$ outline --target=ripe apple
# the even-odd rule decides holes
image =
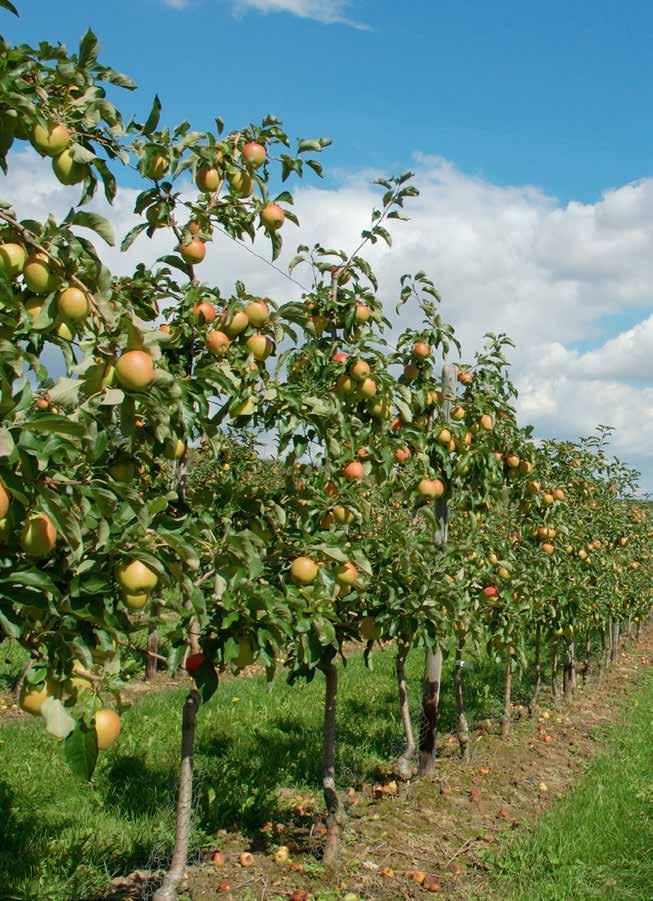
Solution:
[[[439,479],[431,479],[425,478],[420,481],[417,486],[417,491],[420,496],[430,499],[433,498],[439,498],[443,496],[445,492],[445,487],[443,482]]]
[[[417,341],[414,345],[412,349],[412,355],[417,359],[423,360],[429,357],[431,353],[431,349],[429,345],[422,341]]]
[[[375,641],[380,639],[382,633],[380,628],[372,616],[367,616],[362,619],[360,626],[360,633],[362,638],[366,641]]]
[[[276,204],[270,203],[265,206],[261,211],[260,216],[261,223],[268,231],[273,232],[279,230],[283,225],[285,218],[285,214],[282,208]]]
[[[344,396],[351,395],[355,389],[354,384],[350,376],[344,373],[337,378],[335,388],[336,393],[340,396]]]
[[[411,451],[409,447],[405,447],[403,448],[399,448],[396,450],[394,455],[397,462],[403,464],[411,455]]]
[[[305,556],[301,556],[292,561],[290,572],[291,578],[294,583],[303,586],[305,586],[313,583],[319,571],[319,566],[309,557]]]
[[[180,245],[179,251],[184,261],[190,265],[198,264],[204,260],[206,253],[206,247],[203,241],[199,237],[194,237],[188,242]]]
[[[0,482],[0,520],[4,519],[8,511],[10,502],[10,496],[2,482]]]
[[[494,427],[494,422],[493,417],[489,414],[485,414],[480,417],[479,423],[482,429],[486,431],[492,431]]]
[[[348,525],[354,520],[354,512],[340,505],[336,505],[333,509],[333,514],[336,520],[339,524]]]
[[[546,505],[550,505],[554,503],[554,498],[552,494],[547,492],[542,495],[542,499],[544,504]]]
[[[419,374],[419,370],[416,365],[412,363],[409,363],[404,366],[403,372],[403,376],[404,380],[408,383],[413,382],[417,378]]]
[[[207,333],[205,341],[207,350],[214,355],[221,355],[226,353],[230,344],[230,340],[224,332],[216,329]]]
[[[263,361],[273,352],[274,346],[272,341],[269,337],[262,334],[254,334],[249,337],[246,342],[246,346],[248,350],[253,356],[256,361]]]
[[[35,148],[43,155],[55,157],[62,153],[69,145],[71,141],[70,133],[66,127],[60,123],[50,123],[45,127],[36,122],[32,133],[31,142]]]
[[[471,384],[473,380],[473,374],[468,371],[459,371],[457,376],[460,383],[467,386]]]
[[[54,173],[58,179],[63,185],[70,186],[80,183],[89,175],[90,170],[88,165],[75,160],[70,149],[66,149],[52,160],[52,168]]]
[[[229,181],[232,192],[237,195],[243,198],[250,196],[252,192],[254,183],[252,177],[246,172],[242,171],[238,171],[229,175]]]
[[[289,850],[287,846],[282,845],[277,848],[274,853],[274,859],[275,863],[280,864],[286,863],[289,859]]]
[[[57,540],[57,529],[48,515],[43,512],[29,515],[21,531],[21,544],[26,554],[36,558],[45,556],[51,553]]]
[[[542,551],[548,555],[552,554],[553,553],[555,549],[553,545],[549,543],[546,542],[541,545]]]
[[[27,254],[23,246],[16,243],[9,242],[0,245],[0,270],[9,278],[14,278],[22,273],[27,258]]]
[[[252,141],[245,144],[242,149],[242,155],[245,163],[253,168],[259,168],[266,160],[266,151],[263,145],[257,142]]]
[[[443,427],[438,434],[436,439],[438,443],[444,446],[448,446],[452,439],[451,432],[447,429]]]
[[[248,852],[243,852],[239,857],[239,863],[241,867],[246,868],[251,867],[254,863],[254,859],[252,854]]]
[[[55,265],[45,253],[38,252],[29,256],[26,261],[23,268],[23,277],[28,288],[35,294],[48,294],[57,289],[60,282],[60,277],[59,272],[55,269]]]
[[[527,475],[532,472],[533,466],[531,462],[526,460],[522,459],[519,464],[519,470],[522,475]]]
[[[149,599],[149,595],[146,593],[141,593],[139,594],[127,594],[123,595],[123,600],[125,604],[130,611],[139,611],[145,607]]]
[[[357,359],[350,368],[350,374],[352,378],[359,382],[363,382],[370,376],[370,368],[367,362],[361,359]]]
[[[95,729],[97,736],[97,745],[99,750],[105,750],[111,747],[118,737],[121,730],[121,725],[120,716],[113,710],[109,708],[102,708],[95,713],[94,721]]]
[[[342,586],[350,586],[355,583],[358,577],[358,571],[354,565],[349,562],[345,562],[338,565],[336,569],[336,581]]]
[[[202,653],[195,653],[197,654],[192,654],[187,657],[185,665],[187,672],[192,678],[206,659],[205,655]]]
[[[518,469],[520,463],[520,459],[517,455],[513,454],[506,455],[505,461],[508,468],[513,469]]]
[[[377,385],[375,380],[371,378],[367,378],[360,384],[360,394],[364,397],[370,399],[376,395],[377,391]]]
[[[178,438],[171,438],[166,443],[164,452],[166,459],[174,461],[180,460],[185,454],[187,447],[186,442]]]
[[[24,682],[21,689],[19,699],[19,706],[23,711],[32,715],[37,716],[41,713],[41,707],[44,701],[48,698],[54,696],[56,689],[56,685],[52,680],[47,680],[40,689],[32,688]]]
[[[562,501],[565,497],[565,493],[563,489],[559,487],[553,490],[553,497],[557,500]]]
[[[115,368],[115,373],[121,387],[134,391],[142,391],[154,381],[155,371],[154,364],[151,356],[144,351],[132,350],[123,353],[117,362]]]
[[[483,589],[483,594],[489,598],[493,598],[498,596],[498,589],[493,586],[489,586]]]
[[[268,304],[263,300],[251,301],[246,307],[244,311],[250,324],[258,329],[267,322],[270,316],[270,312]]]
[[[364,465],[358,461],[352,461],[342,468],[342,475],[349,481],[362,480],[364,477]]]
[[[289,897],[289,901],[308,901],[309,897],[308,893],[302,889],[296,889],[291,893]]]
[[[221,177],[220,173],[216,168],[209,166],[202,166],[196,170],[195,183],[199,190],[205,193],[212,193],[219,189],[221,182]]]
[[[332,355],[331,360],[342,365],[346,364],[348,358],[348,354],[341,352],[336,352]]]
[[[355,321],[359,324],[363,324],[368,321],[370,317],[372,312],[369,306],[364,303],[360,302],[356,304],[355,313]]]
[[[168,160],[163,154],[154,154],[149,160],[145,167],[144,172],[145,176],[153,180],[159,180],[165,175],[168,169]]]
[[[451,418],[455,421],[461,421],[465,416],[465,409],[461,405],[457,405],[452,408],[451,413]]]
[[[59,293],[57,304],[59,313],[66,318],[75,322],[84,320],[87,316],[89,312],[89,301],[87,296],[83,291],[78,288],[70,286]]]
[[[500,567],[497,572],[498,576],[502,579],[504,580],[508,580],[510,578],[510,574],[507,568],[503,567]]]
[[[245,312],[241,310],[234,310],[229,319],[228,311],[224,310],[222,314],[221,319],[223,330],[232,341],[249,326],[249,319]]]
[[[528,483],[528,490],[530,494],[534,495],[539,493],[541,487],[540,482],[536,481],[532,481]]]
[[[158,576],[148,566],[138,559],[134,559],[128,563],[125,563],[118,567],[116,574],[118,583],[123,591],[128,594],[137,594],[150,592],[158,585]]]
[[[225,865],[225,861],[224,856],[221,851],[217,850],[212,853],[211,858],[212,863],[216,868],[220,868]]]
[[[199,301],[193,308],[193,315],[202,323],[210,323],[214,321],[217,315],[217,312],[214,306],[208,301]]]

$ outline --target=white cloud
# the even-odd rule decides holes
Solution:
[[[190,4],[190,0],[163,0],[164,5],[169,7],[173,9],[179,10],[187,8]]]
[[[368,25],[350,19],[346,14],[351,4],[348,0],[233,0],[234,11],[238,14],[253,11],[265,14],[274,13],[287,13],[301,18],[314,20],[324,24],[341,24],[361,30],[370,30]]]
[[[412,221],[393,225],[393,250],[380,245],[367,249],[380,280],[380,292],[391,319],[397,299],[400,274],[425,269],[434,279],[443,296],[442,314],[455,325],[468,359],[486,331],[506,332],[516,340],[513,376],[520,390],[519,409],[525,422],[532,422],[540,436],[570,438],[590,433],[598,423],[615,426],[614,452],[645,471],[645,485],[653,491],[653,254],[653,179],[606,191],[595,204],[562,204],[532,186],[501,187],[463,173],[445,159],[418,155],[416,169],[421,195],[406,208]],[[289,223],[284,228],[283,268],[299,242],[352,249],[379,195],[368,183],[374,172],[352,174],[337,187],[298,187],[295,191],[296,210],[303,225],[299,231]],[[302,293],[279,274],[222,235],[216,234],[199,276],[230,294],[236,277],[245,281],[252,292],[267,294],[283,302]],[[41,218],[48,209],[62,216],[78,191],[61,187],[33,152],[15,155],[1,194],[15,201],[21,216]],[[105,259],[115,272],[127,272],[139,258],[150,262],[173,247],[170,235],[160,231],[151,242],[142,236],[125,255],[112,248]],[[109,214],[120,236],[136,221],[132,213],[135,191],[123,189]],[[625,313],[640,323],[616,333],[607,330],[605,318]],[[589,341],[595,348],[580,353],[573,345]],[[414,314],[407,306],[401,315],[407,323]],[[268,246],[263,240],[257,250],[267,256]],[[297,270],[297,277],[308,282],[308,274]]]

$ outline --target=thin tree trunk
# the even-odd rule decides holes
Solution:
[[[335,663],[330,663],[325,670],[326,679],[323,740],[323,791],[327,812],[327,828],[326,841],[323,858],[324,865],[329,869],[336,867],[338,859],[339,803],[335,781],[335,741],[337,690],[337,669]]]
[[[510,734],[511,720],[511,698],[512,676],[512,649],[509,647],[507,655],[505,674],[503,711],[502,720],[502,736],[506,737]]]
[[[571,659],[571,650],[570,643],[567,642],[564,650],[563,673],[563,693],[565,701],[569,703],[573,698],[572,666]]]
[[[619,651],[620,629],[620,625],[618,621],[612,621],[611,650],[610,662],[613,664],[617,662]]]
[[[628,616],[627,623],[627,627],[626,638],[629,642],[630,641],[632,636],[632,618]]]
[[[640,638],[641,628],[641,620],[638,618],[636,626],[636,639],[638,642]]]
[[[465,638],[461,636],[456,647],[454,680],[458,720],[457,730],[461,756],[465,761],[469,761],[469,729],[465,714],[463,687],[463,653],[465,642]]]
[[[584,663],[582,675],[582,681],[583,685],[586,685],[590,670],[592,643],[591,633],[589,634],[586,639],[584,651]]]
[[[555,705],[558,701],[559,697],[558,684],[558,644],[557,639],[554,639],[551,648],[551,685],[552,699]]]
[[[542,652],[541,625],[539,622],[536,626],[535,643],[535,683],[531,699],[530,712],[537,708],[539,697],[541,691],[542,675]]]
[[[575,642],[571,640],[569,647],[570,678],[572,692],[576,690],[577,686],[576,656],[575,653]]]
[[[399,774],[404,778],[408,778],[412,772],[411,762],[415,758],[416,748],[411,721],[410,710],[405,673],[405,663],[410,647],[407,642],[399,641],[396,659],[396,671],[401,719],[406,742],[406,747],[396,764]]]
[[[200,694],[194,688],[187,697],[183,707],[180,778],[177,805],[176,835],[174,851],[168,871],[161,886],[154,895],[154,901],[173,901],[176,897],[178,884],[183,880],[187,863],[188,848],[191,823],[193,777],[193,764],[196,718],[200,702]]]
[[[601,628],[600,633],[600,638],[601,646],[599,660],[598,685],[602,683],[605,673],[609,656],[608,630],[605,628]]]
[[[435,651],[427,650],[426,655],[422,702],[422,716],[420,726],[419,749],[419,775],[430,775],[435,772],[436,744],[442,669],[442,652],[438,646]]]
[[[148,656],[147,657],[145,679],[148,681],[153,679],[157,672],[158,660],[157,662],[158,644],[158,628],[155,624],[150,630],[148,634],[147,647]],[[152,616],[157,621],[160,608],[158,604],[152,606]]]

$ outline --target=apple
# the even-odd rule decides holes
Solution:
[[[185,442],[181,439],[175,438],[171,438],[166,443],[164,452],[166,459],[173,461],[180,460],[186,452],[187,446]]]
[[[265,147],[258,142],[250,141],[243,146],[242,151],[242,155],[245,163],[253,168],[258,168],[265,163],[267,155],[266,152]]]
[[[356,304],[355,313],[355,321],[359,324],[363,324],[369,320],[371,316],[372,312],[369,306],[361,302]]]
[[[530,494],[534,495],[539,493],[541,486],[539,481],[532,481],[528,483],[528,490]]]
[[[168,169],[168,159],[163,155],[159,153],[151,156],[144,169],[145,176],[153,180],[159,180],[165,175]]]
[[[506,465],[511,469],[518,469],[520,463],[520,459],[517,455],[513,454],[509,454],[505,459]]]
[[[360,384],[360,394],[364,397],[370,399],[376,395],[377,391],[377,385],[375,380],[371,378],[367,378]]]
[[[431,353],[431,349],[429,345],[422,341],[417,341],[414,345],[412,349],[412,355],[417,359],[423,360],[429,357]]]
[[[245,312],[241,310],[234,310],[230,317],[227,310],[222,313],[221,320],[223,330],[232,341],[235,338],[249,326],[249,319]]]
[[[507,568],[503,567],[500,567],[497,572],[498,576],[502,579],[504,580],[508,580],[510,578],[510,574]]]
[[[483,594],[489,598],[493,598],[498,596],[498,589],[493,586],[489,586],[483,589]]]
[[[140,350],[125,351],[118,360],[115,367],[115,373],[121,387],[134,391],[142,391],[153,382],[155,374],[154,364],[150,355]]]
[[[230,414],[233,419],[241,416],[249,416],[254,412],[255,408],[254,399],[250,397],[245,400],[235,408],[235,410]]]
[[[522,459],[519,464],[519,470],[522,475],[527,475],[532,472],[533,466],[531,462],[526,460]]]
[[[409,447],[395,449],[395,454],[394,454],[396,462],[403,464],[411,455],[411,451]]]
[[[69,145],[71,141],[70,133],[66,127],[60,123],[49,123],[45,127],[38,123],[36,123],[32,132],[31,142],[35,148],[43,155],[55,157],[62,153]]]
[[[244,198],[250,196],[252,192],[254,183],[253,180],[249,174],[243,171],[238,171],[228,176],[231,189],[234,194]]]
[[[362,619],[360,626],[360,634],[365,641],[375,641],[380,639],[382,633],[380,628],[372,616],[367,616]]]
[[[220,173],[216,168],[209,166],[202,166],[196,170],[195,183],[199,190],[205,193],[213,193],[219,188],[222,179]]]
[[[241,867],[246,868],[253,866],[254,862],[254,858],[252,854],[248,852],[242,852],[239,857],[239,863]]]
[[[127,594],[123,595],[123,600],[125,604],[130,611],[139,611],[145,607],[149,599],[149,595],[146,593],[140,593],[138,594]]]
[[[298,585],[304,586],[312,584],[317,576],[319,569],[318,565],[309,557],[305,556],[301,556],[292,561],[290,572],[291,578],[294,583]]]
[[[60,276],[58,271],[53,268],[56,264],[51,261],[47,254],[42,252],[38,252],[28,257],[23,268],[23,277],[28,288],[35,294],[48,294],[57,289],[60,282]]]
[[[417,491],[420,496],[430,499],[433,498],[439,498],[443,496],[445,492],[445,487],[443,482],[439,479],[431,479],[425,478],[420,481],[417,486]]]
[[[119,566],[116,573],[117,580],[122,590],[128,594],[137,594],[153,590],[158,584],[158,575],[139,559],[133,559],[129,563],[125,563]]]
[[[459,371],[457,376],[460,383],[467,386],[471,384],[473,380],[473,374],[468,371]]]
[[[552,554],[553,553],[555,549],[553,545],[549,543],[546,542],[541,545],[542,551],[548,555]]]
[[[32,715],[37,716],[41,713],[41,707],[44,701],[48,698],[54,696],[56,689],[56,685],[52,680],[47,680],[40,689],[32,688],[24,682],[21,689],[19,699],[19,706],[23,711]]]
[[[280,864],[286,863],[289,859],[289,850],[287,846],[282,845],[277,848],[274,853],[274,859],[275,863]]]
[[[336,580],[341,586],[346,587],[353,585],[356,581],[358,577],[358,571],[354,565],[349,562],[345,562],[338,565],[336,569]]]
[[[348,525],[354,520],[354,512],[340,505],[336,505],[333,509],[333,514],[336,520],[339,524]]]
[[[51,553],[57,540],[57,529],[48,515],[44,513],[36,513],[28,516],[21,533],[21,544],[26,554],[36,558],[42,557]]]
[[[542,499],[544,504],[546,505],[550,505],[554,503],[554,498],[552,494],[547,492],[542,495]]]
[[[10,496],[2,482],[0,482],[0,520],[4,519],[9,509],[10,501]]]
[[[206,247],[204,242],[198,237],[194,237],[186,243],[181,244],[179,248],[179,252],[186,263],[190,265],[198,264],[204,260],[206,253]]]
[[[185,667],[188,673],[192,677],[194,677],[199,668],[205,661],[207,659],[203,653],[195,653],[188,656],[186,660]]]
[[[309,897],[308,893],[302,889],[296,889],[291,893],[289,897],[289,901],[308,901]]]
[[[217,315],[217,312],[214,306],[208,301],[199,301],[193,308],[193,315],[202,323],[210,323],[214,321]]]
[[[367,362],[361,359],[357,359],[350,368],[350,374],[352,378],[359,382],[364,382],[370,375],[370,367]]]
[[[260,217],[261,224],[270,232],[278,231],[283,225],[285,218],[285,214],[282,208],[276,204],[270,203],[261,210]]]
[[[253,356],[256,361],[263,361],[273,352],[274,345],[270,338],[262,334],[254,334],[249,337],[246,342],[246,346],[248,350]]]
[[[465,409],[461,405],[457,405],[452,408],[451,413],[451,418],[455,421],[461,421],[465,416]]]
[[[343,373],[336,381],[335,388],[336,393],[341,396],[346,396],[352,394],[355,390],[353,381],[349,375]]]
[[[348,354],[341,352],[336,352],[332,355],[331,360],[342,365],[346,364],[348,358]]]
[[[75,160],[70,149],[66,149],[52,160],[52,168],[54,173],[58,179],[63,185],[70,186],[80,183],[89,175],[90,170],[88,165]]]
[[[160,228],[165,226],[168,222],[168,216],[165,212],[162,204],[154,204],[147,208],[146,215],[146,219],[149,225],[154,228]]]
[[[486,431],[492,431],[494,427],[494,422],[493,417],[489,414],[485,414],[480,417],[479,423],[482,429]]]
[[[358,461],[353,461],[342,468],[342,475],[349,481],[362,480],[364,477],[364,467],[362,463]]]
[[[443,427],[438,434],[436,439],[438,443],[444,446],[448,446],[452,439],[451,432],[447,429]]]
[[[258,329],[262,326],[269,320],[270,312],[268,304],[263,300],[251,301],[246,307],[244,311],[250,324]]]
[[[217,850],[212,853],[211,858],[212,863],[216,868],[220,868],[225,865],[225,861],[224,856],[221,851]]]
[[[565,493],[563,489],[559,487],[553,490],[553,497],[557,500],[562,501],[565,497]]]
[[[205,342],[207,350],[214,355],[221,355],[226,353],[230,344],[230,340],[225,333],[219,330],[211,330],[206,336]]]
[[[409,363],[404,366],[403,372],[403,376],[404,380],[408,383],[413,382],[417,378],[419,374],[419,370],[416,365],[412,363]]]
[[[9,278],[14,278],[22,273],[27,257],[27,253],[22,245],[10,242],[0,245],[0,270]]]
[[[95,713],[94,722],[97,739],[97,744],[98,750],[105,750],[111,747],[118,737],[121,730],[121,724],[120,717],[114,710],[107,708],[102,708]]]
[[[74,333],[70,326],[66,321],[60,321],[55,325],[54,332],[59,338],[69,342],[72,341],[74,337]]]
[[[87,296],[83,291],[78,288],[71,286],[61,291],[58,297],[57,304],[59,313],[66,318],[75,322],[84,320],[87,316],[89,312],[89,301]]]
[[[231,884],[226,880],[222,880],[218,885],[217,889],[218,893],[227,893],[231,892]]]

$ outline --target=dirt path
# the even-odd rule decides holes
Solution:
[[[342,834],[342,865],[337,879],[328,879],[319,862],[323,833],[318,798],[287,798],[288,816],[283,823],[269,824],[253,842],[233,833],[218,836],[225,866],[215,867],[207,851],[206,861],[190,868],[184,889],[193,901],[217,897],[271,901],[276,898],[314,899],[343,897],[347,891],[374,901],[395,901],[440,893],[456,900],[488,897],[487,856],[497,853],[516,830],[526,827],[579,778],[588,759],[600,749],[604,728],[619,719],[629,696],[640,686],[642,670],[653,665],[653,629],[637,643],[629,645],[599,687],[591,678],[586,688],[579,687],[574,703],[553,708],[546,693],[538,717],[517,719],[510,739],[502,740],[496,728],[474,730],[469,765],[460,762],[454,736],[444,736],[436,779],[394,784],[391,778],[385,786],[352,785],[344,802],[348,812]],[[279,864],[271,855],[280,844],[289,848],[290,860]],[[244,869],[238,862],[243,851],[253,851],[253,865]],[[418,879],[427,874],[423,886],[414,880]]]

